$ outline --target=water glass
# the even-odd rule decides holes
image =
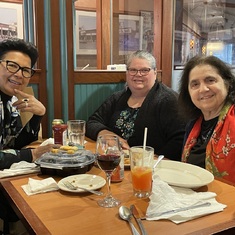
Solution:
[[[68,145],[73,146],[84,147],[85,132],[86,122],[87,121],[81,120],[69,120],[68,122],[67,120],[68,130],[68,137],[69,141]]]
[[[151,146],[146,146],[144,151],[143,146],[134,146],[130,148],[130,162],[131,172],[133,191],[135,196],[139,198],[146,198],[150,196],[151,195],[152,187],[152,177],[154,158],[154,150]]]

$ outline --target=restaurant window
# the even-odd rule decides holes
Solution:
[[[154,34],[153,29],[154,19],[153,8],[154,0],[139,1],[133,0],[112,0],[107,8],[100,8],[100,14],[97,14],[97,5],[101,1],[91,0],[89,1],[74,1],[74,7],[75,11],[74,18],[74,35],[75,69],[79,70],[88,69],[92,70],[97,69],[104,69],[111,68],[107,65],[116,64],[125,64],[127,55],[134,51],[141,49],[146,50],[152,53],[153,51],[153,41]],[[106,46],[107,41],[109,44],[109,50],[102,53],[106,58],[105,62],[99,63],[97,61],[100,55],[102,47]],[[97,27],[97,21],[99,16],[101,17],[101,21],[99,21],[103,27],[110,25],[108,34],[104,34],[102,28]],[[107,11],[109,11],[110,18],[103,17],[107,15]],[[101,39],[99,44],[98,37],[102,38]],[[108,61],[109,64],[105,63]]]
[[[177,69],[181,70],[189,59],[196,55],[213,55],[219,58],[225,62],[235,67],[235,0],[229,0],[176,0],[175,11],[175,23],[174,46],[174,69],[177,70]]]

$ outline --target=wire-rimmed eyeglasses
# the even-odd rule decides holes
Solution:
[[[144,76],[148,75],[151,69],[152,68],[145,68],[138,70],[134,68],[129,68],[127,69],[128,73],[132,76],[135,76],[139,71],[140,75]]]
[[[6,66],[5,66],[7,70],[11,73],[17,73],[20,69],[22,73],[22,76],[26,78],[30,78],[34,75],[35,71],[34,69],[27,67],[22,67],[17,63],[13,61],[7,60],[0,60],[0,64],[2,62],[6,62]]]

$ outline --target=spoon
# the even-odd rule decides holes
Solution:
[[[129,224],[131,228],[132,232],[133,235],[139,235],[139,233],[131,221],[131,218],[132,214],[129,208],[125,206],[121,206],[119,209],[119,216],[124,220],[128,221]]]
[[[153,167],[153,172],[156,167],[164,157],[164,155],[159,155],[159,156]]]

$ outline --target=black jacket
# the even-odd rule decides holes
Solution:
[[[17,116],[13,122],[12,117],[12,112],[11,107],[7,106],[8,101],[12,99],[12,97],[8,96],[0,91],[0,99],[3,103],[4,109],[4,118],[0,120],[0,126],[1,124],[0,133],[0,169],[9,168],[13,163],[18,162],[23,160],[28,162],[32,162],[32,155],[30,149],[21,149],[25,146],[38,139],[38,133],[40,129],[40,124],[42,116],[34,115],[22,130],[22,124],[19,116]],[[13,135],[18,137],[13,139],[9,142],[6,140],[10,133],[10,130],[15,132]],[[15,127],[13,128],[11,123],[15,123]]]
[[[178,112],[177,95],[174,91],[163,84],[158,82],[157,81],[148,94],[139,110],[135,123],[134,130],[134,135],[127,141],[130,146],[144,145],[143,144],[144,127],[148,128],[147,142],[146,144],[153,147],[158,155],[162,154],[171,159],[181,161],[181,155],[185,124],[178,118]],[[116,121],[120,114],[120,112],[128,107],[127,102],[131,94],[129,88],[115,93],[104,102],[94,113],[87,122],[86,131],[86,136],[94,140],[96,140],[98,134],[101,130],[106,129],[112,131],[118,135],[121,136],[119,129],[115,128]]]

